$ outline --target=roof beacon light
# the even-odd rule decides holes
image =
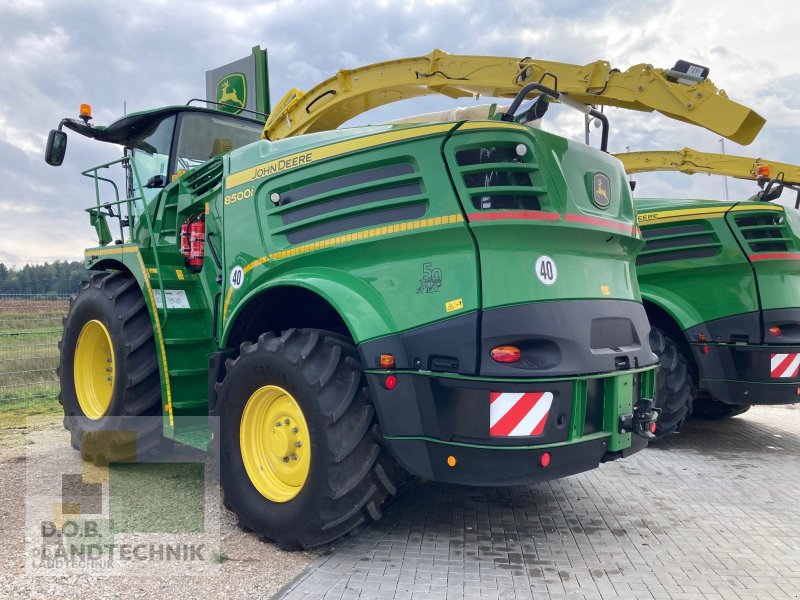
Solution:
[[[758,178],[762,178],[769,179],[770,175],[770,165],[765,164],[763,165],[759,165],[757,169],[757,174]]]
[[[88,121],[92,119],[92,108],[90,104],[84,104],[80,104],[79,117],[88,125]]]

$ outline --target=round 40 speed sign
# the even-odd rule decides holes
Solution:
[[[550,257],[546,255],[538,256],[535,266],[535,271],[537,276],[542,283],[546,285],[552,285],[556,282],[558,273],[555,261]]]

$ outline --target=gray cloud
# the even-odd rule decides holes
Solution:
[[[737,99],[756,108],[770,120],[758,140],[748,148],[727,144],[728,151],[792,162],[800,127],[800,67],[784,58],[797,55],[798,43],[790,20],[771,16],[795,13],[790,0],[775,2],[768,16],[744,20],[753,10],[751,2],[715,0],[701,3],[686,0],[518,2],[379,0],[343,2],[308,0],[228,3],[145,0],[133,4],[116,0],[105,2],[17,1],[0,3],[0,40],[5,51],[0,86],[0,261],[14,263],[80,256],[94,238],[83,209],[94,201],[91,183],[77,174],[86,167],[120,157],[120,150],[72,135],[65,165],[57,169],[44,165],[41,155],[46,134],[64,116],[75,116],[79,103],[92,103],[97,123],[108,123],[122,115],[124,101],[129,112],[175,103],[203,94],[204,71],[246,55],[255,43],[269,49],[273,102],[291,87],[308,88],[341,68],[351,68],[372,62],[428,53],[436,47],[455,53],[525,56],[583,64],[602,58],[623,69],[642,61],[668,67],[679,57],[710,64],[714,81]],[[661,117],[612,111],[612,150],[694,147],[717,151],[718,136]],[[641,193],[683,196],[721,195],[721,184],[713,178],[672,175],[641,176]],[[403,106],[384,107],[360,121],[385,119],[452,106],[447,100],[428,98]],[[581,139],[582,125],[574,116],[554,116],[548,128]],[[751,184],[735,184],[731,192],[749,196]]]

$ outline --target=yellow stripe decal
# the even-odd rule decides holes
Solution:
[[[742,204],[734,206],[731,210],[734,211],[758,211],[763,210],[778,211],[782,211],[784,210],[783,206],[779,205],[765,203],[763,204],[748,204],[744,205]]]
[[[228,175],[225,180],[225,187],[228,189],[273,175],[314,162],[342,154],[374,147],[384,144],[432,135],[448,131],[454,127],[452,123],[425,126],[412,129],[396,130],[332,144],[300,152],[254,166]]]
[[[243,269],[246,273],[261,265],[271,261],[284,259],[315,251],[373,238],[419,229],[446,225],[463,222],[464,218],[461,214],[452,214],[443,216],[404,222],[372,229],[334,237],[295,247],[265,256],[248,263]],[[223,322],[225,322],[229,305],[235,288],[229,287],[223,307]]]
[[[729,211],[782,211],[783,209],[780,205],[764,204],[765,205],[753,204],[739,205],[731,207],[727,206],[716,208],[711,207],[679,210],[668,210],[646,213],[642,213],[637,216],[638,223],[642,226],[658,223],[666,223],[698,219],[722,217]]]
[[[85,251],[85,255],[90,257],[112,255],[136,254],[153,311],[154,321],[154,325],[157,337],[162,361],[163,371],[167,401],[165,408],[168,414],[170,427],[174,427],[174,421],[171,398],[171,388],[165,346],[158,310],[156,306],[155,299],[148,272],[138,247],[132,246],[119,247],[99,250],[89,250]]]

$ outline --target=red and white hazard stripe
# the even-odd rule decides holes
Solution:
[[[778,353],[776,354],[771,354],[771,378],[790,378],[797,377],[800,369],[800,353]]]
[[[549,392],[508,393],[490,392],[490,436],[499,437],[524,436],[534,436],[543,433],[549,411],[552,405],[553,394]]]

